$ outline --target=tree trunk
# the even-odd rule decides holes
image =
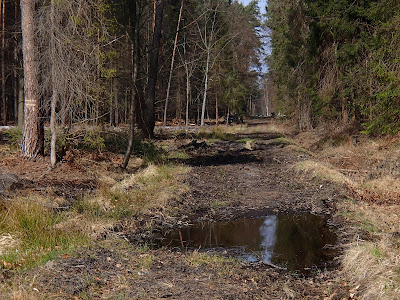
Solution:
[[[17,58],[18,60],[17,53],[17,45],[14,50],[14,54],[15,62],[13,74],[13,85],[14,111],[14,116],[13,114],[15,124],[18,124],[18,92],[19,79],[17,67]]]
[[[175,116],[179,123],[180,125],[181,117],[181,105],[182,107],[181,100],[181,83],[180,78],[179,78],[177,90],[176,97],[176,109]]]
[[[142,117],[144,122],[141,124],[142,126],[143,135],[148,138],[152,138],[154,136],[155,116],[155,111],[154,107],[155,99],[156,86],[158,70],[158,61],[161,38],[161,34],[162,26],[164,5],[165,1],[163,0],[157,0],[155,22],[152,46],[149,57],[149,68],[148,81],[145,99],[141,106],[141,111]]]
[[[36,159],[40,152],[39,137],[39,86],[39,73],[37,51],[35,40],[35,25],[34,21],[35,7],[35,0],[21,0],[21,11],[23,47],[24,82],[25,96],[24,124],[21,148],[21,155],[26,159]]]
[[[189,112],[190,94],[190,81],[189,74],[187,68],[186,69],[186,116],[185,125],[188,126],[189,124]]]
[[[115,86],[114,91],[114,96],[115,108],[114,119],[115,117],[114,123],[117,128],[119,125],[119,107],[118,90],[117,86]]]
[[[220,125],[219,124],[219,118],[218,103],[218,92],[217,92],[215,97],[216,101],[215,111],[216,117],[216,126]]]
[[[173,52],[172,56],[171,65],[169,76],[168,84],[167,89],[167,93],[165,103],[164,111],[163,126],[167,125],[166,124],[167,114],[167,110],[169,97],[170,89],[172,78],[172,74],[174,65],[174,61],[177,45],[179,31],[184,1],[182,0],[181,3],[176,32],[174,44]]]
[[[206,105],[207,94],[208,86],[208,76],[210,60],[210,49],[207,49],[207,58],[206,63],[205,78],[204,89],[202,106],[201,117],[201,126],[205,126],[204,121]]]
[[[2,113],[3,125],[7,125],[7,113],[8,111],[6,95],[6,87],[5,66],[5,36],[6,32],[5,27],[5,10],[6,4],[5,0],[1,0],[1,16],[2,28],[1,33],[2,37],[1,48],[2,46],[1,55],[1,80],[2,100],[3,106]]]
[[[18,86],[19,86],[18,62],[18,35],[16,32],[14,35],[14,69],[13,74],[14,72],[14,120],[15,124],[18,124],[18,117],[19,113],[18,108],[19,90]],[[14,7],[14,21],[18,20],[18,0],[15,0]],[[18,26],[16,22],[14,29],[15,32],[19,31],[18,30]]]
[[[52,90],[51,105],[50,128],[51,132],[50,155],[51,167],[54,168],[57,162],[56,157],[56,141],[57,137],[56,128],[56,109],[58,96],[58,92],[56,82],[56,77],[57,77],[54,63],[53,62],[51,67],[52,83]],[[57,59],[56,55],[55,38],[55,12],[54,3],[51,3],[51,26],[50,43],[51,59]]]
[[[139,47],[139,27],[140,23],[138,17],[136,4],[137,3],[133,2],[130,7],[131,18],[134,18],[133,38],[132,53],[131,52],[132,58],[132,81],[131,98],[130,115],[129,113],[130,121],[129,140],[127,149],[122,163],[121,168],[125,169],[127,166],[134,147],[135,127],[135,105],[137,93],[137,84],[136,86],[138,71],[138,61],[139,57],[138,53]]]

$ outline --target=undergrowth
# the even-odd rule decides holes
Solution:
[[[147,168],[135,174],[130,175],[123,180],[110,187],[102,188],[95,197],[86,197],[76,203],[75,208],[76,212],[85,216],[93,220],[119,220],[129,216],[137,215],[153,208],[166,208],[168,200],[182,193],[187,191],[188,187],[182,184],[182,178],[187,173],[189,169],[183,166],[169,165],[149,165]]]
[[[68,230],[56,228],[58,224],[66,219],[65,214],[52,211],[41,204],[32,199],[22,198],[7,204],[5,208],[0,212],[0,232],[11,234],[16,237],[17,243],[17,247],[8,250],[0,256],[0,262],[2,262],[4,268],[19,266],[30,267],[42,264],[62,253],[68,252],[88,241],[88,237],[84,233],[77,230]]]
[[[326,138],[316,144],[321,146],[313,159],[302,161],[295,165],[295,170],[308,174],[312,179],[331,181],[346,188],[348,197],[355,198],[337,202],[337,215],[348,223],[348,229],[355,239],[346,244],[341,259],[341,270],[343,277],[349,284],[349,289],[356,299],[400,299],[400,230],[399,217],[400,205],[398,201],[398,180],[392,162],[398,161],[399,149],[398,144],[388,142],[384,139],[353,139],[348,137],[339,139],[328,143]]]

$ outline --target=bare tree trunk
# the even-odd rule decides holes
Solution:
[[[56,128],[56,108],[57,104],[58,94],[56,83],[56,76],[57,76],[54,63],[53,63],[51,68],[52,78],[52,90],[51,105],[50,128],[51,132],[50,155],[51,166],[53,169],[56,165],[57,160],[56,159],[56,141],[57,137]],[[57,59],[56,55],[55,38],[55,21],[56,23],[55,16],[55,6],[54,8],[55,3],[51,3],[51,14],[50,12],[51,21],[50,47],[51,59]]]
[[[218,127],[219,123],[219,118],[218,103],[218,92],[217,92],[215,97],[216,101],[215,111],[216,117],[216,124]]]
[[[130,121],[129,140],[127,149],[122,163],[121,168],[125,169],[129,162],[130,157],[133,151],[134,144],[135,128],[135,102],[137,91],[137,86],[136,86],[138,71],[138,61],[139,57],[138,53],[139,47],[139,29],[140,21],[138,17],[137,11],[136,2],[133,2],[130,6],[130,11],[131,17],[133,17],[135,21],[134,24],[133,33],[132,58],[132,83],[131,96],[130,117]]]
[[[204,121],[206,105],[207,94],[208,86],[208,76],[210,60],[210,49],[207,49],[207,56],[206,65],[205,76],[204,89],[202,106],[201,117],[201,126],[204,126]]]
[[[36,159],[40,152],[39,137],[39,105],[40,101],[39,96],[39,73],[36,44],[35,43],[35,25],[34,20],[35,4],[35,0],[21,0],[22,25],[23,49],[24,73],[25,104],[24,117],[24,124],[21,148],[21,155],[26,159]]]
[[[169,76],[168,84],[167,89],[167,93],[165,103],[164,111],[163,126],[167,125],[166,124],[167,114],[167,110],[169,97],[171,82],[172,78],[172,74],[174,65],[174,61],[177,45],[178,38],[179,32],[180,24],[182,13],[184,1],[182,0],[181,3],[180,9],[177,26],[174,44],[173,52],[172,56],[171,65]]]
[[[124,123],[127,123],[127,119],[128,103],[128,88],[125,89],[125,93],[124,100],[125,100],[124,107]]]
[[[115,119],[114,123],[117,128],[119,125],[119,103],[118,94],[118,90],[117,86],[115,86],[114,93],[115,108],[115,112],[114,115]]]
[[[4,16],[3,11],[3,2],[6,0],[0,0],[0,18],[1,26],[2,26],[0,31],[1,37],[2,39],[4,31],[2,21]],[[0,74],[1,78],[1,82],[2,83],[4,79],[3,70],[4,69],[3,66],[4,59],[3,54],[3,47],[1,47],[1,67]],[[4,105],[3,99],[4,99],[2,94],[1,93],[2,100],[0,103],[0,111],[4,111],[2,109]],[[0,114],[0,120],[4,119],[3,118],[2,114],[1,116]],[[1,84],[0,91],[0,93],[3,86]]]
[[[6,92],[6,87],[5,66],[5,36],[6,32],[5,27],[5,10],[6,4],[5,0],[1,0],[1,9],[2,13],[1,14],[2,28],[1,33],[2,37],[1,48],[2,46],[1,55],[1,82],[2,90],[3,115],[2,117],[4,126],[5,125],[7,125],[7,115],[8,109],[7,105]]]
[[[57,97],[54,93],[51,100],[51,111],[50,122],[51,138],[50,151],[50,155],[51,167],[53,168],[55,167],[57,162],[56,157],[56,141],[57,137],[56,128],[56,106],[57,101],[56,97]]]
[[[14,76],[14,120],[15,124],[18,124],[18,113],[19,115],[18,106],[18,91],[19,93],[18,87],[19,83],[18,66],[18,34],[15,33],[14,36],[14,54],[13,52],[14,58],[14,72],[13,70]],[[17,19],[18,21],[18,1],[16,0],[14,4],[14,17],[15,23]],[[18,28],[17,24],[15,24],[14,31],[17,32]]]
[[[189,122],[189,112],[190,94],[190,80],[188,72],[187,71],[186,82],[186,116],[185,125],[188,126]]]
[[[175,116],[179,123],[180,124],[182,110],[181,95],[181,86],[180,77],[179,80],[176,95],[176,109]]]
[[[152,138],[154,136],[155,116],[155,111],[154,109],[156,86],[158,70],[158,61],[161,38],[161,34],[163,17],[163,12],[164,8],[165,0],[157,0],[155,22],[153,37],[152,47],[150,52],[149,63],[149,70],[147,87],[146,96],[143,105],[141,105],[141,112],[144,121],[143,124],[139,123],[142,127],[144,137]]]

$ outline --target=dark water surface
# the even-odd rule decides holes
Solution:
[[[302,214],[300,215],[271,215],[258,218],[247,218],[230,221],[198,223],[188,227],[171,231],[164,233],[164,238],[160,240],[159,246],[209,249],[222,248],[234,250],[237,256],[250,262],[262,261],[286,267],[290,270],[296,270],[303,271],[308,268],[315,267],[324,268],[332,259],[336,252],[331,249],[336,242],[336,236],[330,229],[323,218],[312,214]]]

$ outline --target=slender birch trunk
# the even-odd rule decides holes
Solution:
[[[201,126],[203,126],[205,125],[204,121],[206,105],[207,94],[208,86],[208,81],[210,58],[210,49],[207,49],[207,56],[206,65],[205,76],[204,89],[202,106],[201,115]]]

